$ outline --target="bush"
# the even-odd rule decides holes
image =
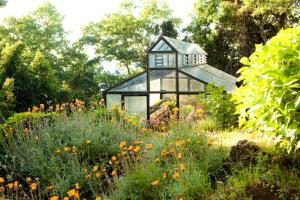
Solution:
[[[220,128],[229,128],[236,125],[238,119],[236,114],[234,114],[235,112],[235,106],[233,102],[231,102],[231,94],[224,93],[224,91],[222,87],[215,87],[211,84],[208,84],[207,87],[206,92],[198,96],[199,102],[200,104],[204,105],[206,114],[210,115],[212,119],[213,119],[218,123]]]
[[[237,104],[237,113],[240,113],[239,122],[240,126],[256,128],[262,132],[277,136],[276,141],[280,141],[283,136],[288,142],[287,149],[289,152],[300,147],[300,96],[299,92],[300,84],[300,59],[299,55],[300,49],[300,27],[288,29],[281,31],[264,45],[256,45],[256,51],[248,58],[242,58],[241,61],[245,66],[238,71],[242,74],[238,80],[243,81],[242,86],[235,90],[233,97]]]

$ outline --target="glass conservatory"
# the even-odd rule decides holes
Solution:
[[[135,114],[148,119],[150,118],[150,108],[159,101],[172,99],[172,100],[176,101],[176,106],[179,107],[186,102],[186,100],[189,96],[198,94],[205,91],[205,87],[208,83],[212,83],[216,86],[223,86],[225,91],[228,92],[234,89],[236,82],[236,78],[222,71],[207,64],[206,59],[207,54],[199,45],[185,42],[164,36],[160,36],[156,42],[150,47],[147,53],[147,57],[146,70],[143,72],[127,80],[108,89],[103,92],[106,106],[110,108],[113,106],[119,106],[130,114]]]

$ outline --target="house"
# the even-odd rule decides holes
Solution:
[[[147,52],[146,70],[143,72],[131,78],[104,91],[104,97],[107,108],[117,105],[120,106],[130,114],[135,113],[140,116],[149,119],[150,115],[150,108],[158,101],[173,98],[177,107],[180,107],[187,97],[198,94],[205,91],[205,87],[208,83],[212,83],[216,86],[223,86],[224,90],[228,92],[234,89],[236,82],[236,78],[222,71],[207,64],[206,59],[207,53],[197,44],[189,43],[164,36],[160,36],[155,43],[151,46]]]

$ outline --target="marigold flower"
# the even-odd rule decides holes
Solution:
[[[71,148],[69,147],[64,147],[64,152],[67,153],[71,151]]]
[[[146,144],[146,148],[148,149],[152,149],[153,145],[154,144]]]
[[[4,183],[5,182],[4,178],[0,177],[0,183]]]
[[[177,154],[177,158],[180,159],[184,158],[183,157],[181,152],[178,152]]]
[[[142,149],[141,148],[140,146],[136,146],[133,150],[134,152],[138,152]]]
[[[177,140],[175,143],[177,147],[178,147],[184,144],[186,142],[183,140]]]
[[[48,186],[46,189],[47,191],[51,191],[53,188],[53,186]]]
[[[181,197],[177,200],[185,200],[183,199],[185,198]]]
[[[69,197],[64,197],[63,200],[69,200]]]
[[[178,179],[180,175],[178,172],[175,172],[172,177],[173,177],[174,180]]]
[[[98,165],[96,165],[93,167],[93,171],[94,173],[98,171],[99,168]]]
[[[111,160],[109,160],[109,164],[112,165],[113,164]]]
[[[168,153],[164,148],[161,153],[162,158],[163,157],[167,156]]]
[[[111,173],[112,176],[117,176],[117,173],[114,169]]]
[[[51,199],[49,200],[59,200],[59,196],[53,196],[49,198]]]
[[[36,190],[38,185],[35,181],[34,183],[31,183],[30,186],[31,190]]]
[[[151,182],[152,187],[153,186],[157,186],[159,184],[159,180],[155,180]]]
[[[185,170],[185,165],[182,163],[181,162],[179,166],[180,170]]]
[[[141,141],[135,141],[134,144],[140,144],[144,142]]]
[[[14,184],[14,187],[18,187],[19,183],[20,182],[16,181],[12,184]]]
[[[134,149],[134,146],[129,146],[128,149],[130,151]]]
[[[69,197],[71,197],[75,196],[75,193],[78,192],[74,189],[72,189],[67,192],[67,193]]]
[[[112,156],[111,160],[114,161],[118,158],[116,156]]]
[[[169,153],[172,154],[174,153],[174,149],[175,148],[171,147]]]
[[[13,183],[8,183],[6,186],[10,189],[14,188],[13,187]]]
[[[98,196],[94,199],[97,200],[102,200],[101,196]]]
[[[156,158],[154,161],[157,163],[158,162],[160,162],[160,158]]]
[[[98,178],[102,175],[98,172],[94,174],[96,175],[95,176]]]
[[[139,161],[140,160],[140,156],[137,155],[135,158],[136,161]]]

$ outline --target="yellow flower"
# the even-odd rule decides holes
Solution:
[[[53,188],[53,186],[48,186],[46,189],[47,191],[51,191]]]
[[[76,190],[79,190],[80,188],[80,187],[79,183],[76,183],[75,186]]]
[[[134,144],[140,144],[144,142],[141,141],[135,141]]]
[[[177,200],[183,200],[185,199],[181,197]]]
[[[123,148],[126,144],[126,141],[121,141],[119,145],[119,148]]]
[[[5,182],[4,178],[0,177],[0,183],[4,183]]]
[[[102,200],[101,196],[98,196],[94,199],[97,200]]]
[[[183,157],[181,152],[178,152],[177,154],[177,158],[180,159],[184,158]]]
[[[95,175],[98,179],[101,175],[98,171]]]
[[[118,158],[116,156],[112,156],[111,160],[114,161]]]
[[[72,154],[75,155],[76,153],[76,147],[73,146],[72,149]]]
[[[60,154],[61,152],[60,148],[59,150],[58,148],[55,152],[56,154]]]
[[[114,169],[111,173],[112,176],[117,176],[117,173]]]
[[[71,197],[75,196],[75,193],[78,192],[74,189],[72,189],[67,192],[67,193],[69,197]]]
[[[6,186],[10,189],[14,188],[13,187],[13,183],[8,183]]]
[[[31,190],[36,190],[38,185],[35,181],[34,183],[31,183],[30,186]]]
[[[174,153],[174,149],[175,148],[171,147],[169,153],[172,154]]]
[[[71,151],[71,148],[69,147],[64,147],[64,152],[67,153]]]
[[[140,146],[136,146],[133,150],[134,152],[138,152],[142,149],[141,148]]]
[[[91,144],[91,140],[87,140],[86,143],[87,144]]]
[[[69,197],[64,197],[63,200],[69,200]]]
[[[146,144],[146,148],[148,149],[152,149],[153,145],[154,144]]]
[[[86,175],[85,177],[86,179],[90,179],[91,177],[91,175]]]
[[[26,136],[29,132],[29,129],[28,128],[24,128],[23,131]]]
[[[156,158],[154,161],[157,163],[160,162],[160,158]]]
[[[112,165],[113,164],[111,160],[109,160],[109,164]]]
[[[59,200],[59,196],[53,196],[49,198],[51,199],[49,200]]]
[[[179,166],[180,170],[185,170],[185,166],[182,162]]]
[[[178,179],[180,175],[178,172],[175,172],[172,177],[173,177],[174,180]]]
[[[14,187],[18,187],[19,184],[18,181],[16,181],[13,183]]]
[[[96,173],[97,172],[99,168],[98,165],[95,165],[93,168],[93,172]]]
[[[168,153],[164,148],[161,153],[162,158],[163,157],[167,156]]]
[[[134,149],[134,146],[129,146],[128,149],[130,151]]]
[[[140,160],[140,156],[137,155],[135,158],[136,161],[139,161]]]
[[[180,146],[184,144],[186,142],[183,140],[177,140],[176,142],[176,146]]]
[[[157,186],[159,184],[159,180],[155,180],[151,182],[152,187],[153,186]]]
[[[171,110],[175,113],[177,113],[179,110],[179,108],[177,107],[175,107]]]

